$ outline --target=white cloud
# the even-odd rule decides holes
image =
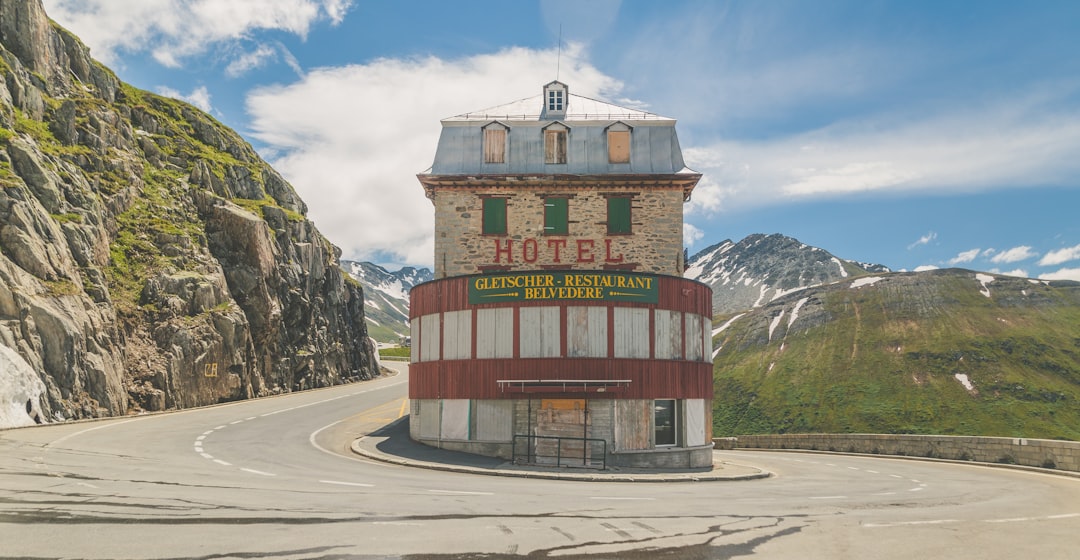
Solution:
[[[997,268],[991,268],[988,272],[1001,275],[1017,277],[1026,278],[1030,278],[1028,271],[1025,269],[1019,268],[1008,271],[1002,271]]]
[[[927,271],[938,270],[940,267],[933,265],[920,265],[914,269],[914,272],[923,272]]]
[[[1011,263],[1026,260],[1038,256],[1038,252],[1033,252],[1031,246],[1018,246],[998,253],[991,258],[991,262],[998,264],[1005,263]]]
[[[199,86],[187,95],[182,94],[178,91],[172,88],[163,86],[156,88],[157,92],[161,95],[185,101],[206,112],[212,112],[211,97],[205,86]]]
[[[937,236],[936,232],[930,231],[925,235],[919,238],[919,239],[908,246],[908,251],[918,246],[924,245],[928,244],[935,239]]]
[[[684,247],[693,247],[696,242],[704,238],[704,233],[700,228],[688,223],[684,223],[683,228],[683,243]]]
[[[253,135],[270,147],[262,153],[294,186],[310,208],[310,214],[322,232],[343,250],[343,258],[430,264],[433,257],[433,207],[414,175],[431,166],[440,131],[440,119],[538,94],[550,78],[556,51],[516,48],[449,61],[433,57],[404,60],[381,59],[365,64],[312,70],[293,84],[256,89],[246,100]],[[580,45],[564,48],[561,77],[578,94],[596,98],[615,98],[623,85],[587,63]]]
[[[327,19],[333,24],[340,23],[354,0],[201,0],[197,1],[159,0],[43,0],[50,17],[78,34],[83,42],[91,48],[94,57],[108,64],[116,62],[120,51],[136,52],[149,50],[161,64],[171,67],[181,66],[184,59],[207,51],[219,43],[245,40],[251,32],[258,30],[278,30],[305,37],[314,23]]]
[[[1054,272],[1041,274],[1038,278],[1045,280],[1071,280],[1080,281],[1080,268],[1063,268]]]
[[[961,252],[955,257],[948,260],[948,265],[953,265],[973,262],[980,253],[981,249],[979,247],[968,251]]]
[[[1080,113],[1075,109],[1063,109],[1059,99],[1080,93],[1080,85],[1068,84],[1050,92],[1035,91],[1024,97],[951,109],[947,112],[908,115],[884,113],[834,123],[818,129],[754,140],[727,139],[695,146],[688,150],[701,165],[698,169],[731,192],[725,205],[732,208],[783,203],[807,199],[847,196],[855,193],[944,192],[976,192],[990,189],[1056,185],[1075,187],[1075,177],[1080,176],[1080,159],[1073,156],[1080,151]]]
[[[269,62],[276,59],[277,55],[276,51],[271,47],[264,44],[259,44],[255,50],[245,53],[231,61],[225,68],[225,74],[231,77],[236,77],[242,75],[252,69],[260,67]]]
[[[1080,259],[1080,245],[1059,249],[1048,252],[1038,263],[1041,266],[1055,266],[1067,262]]]

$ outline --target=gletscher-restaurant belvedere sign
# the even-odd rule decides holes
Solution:
[[[622,272],[590,271],[573,272],[569,271],[545,271],[490,274],[471,277],[469,283],[469,304],[478,304],[513,301],[573,300],[596,301],[613,301],[658,303],[657,277],[651,275],[631,274]]]

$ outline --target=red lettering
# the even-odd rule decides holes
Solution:
[[[502,255],[505,254],[508,264],[512,264],[512,240],[507,239],[505,249],[501,245],[500,240],[495,239],[495,262],[500,264]]]
[[[590,262],[594,262],[594,258],[592,254],[592,250],[594,245],[594,241],[587,239],[579,239],[577,242],[577,262],[581,263]]]
[[[605,261],[609,263],[618,263],[623,261],[625,256],[620,252],[616,259],[612,257],[611,249],[612,239],[605,239]]]
[[[537,239],[527,239],[523,242],[522,259],[527,263],[531,263],[536,262],[538,255]],[[530,247],[531,249],[531,259],[530,256]]]
[[[548,239],[547,241],[548,247],[554,250],[554,254],[553,263],[561,263],[560,256],[560,249],[565,247],[567,243],[565,239]]]

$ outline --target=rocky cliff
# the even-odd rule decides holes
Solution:
[[[0,267],[0,426],[196,406],[369,378],[376,373],[365,324],[362,289],[338,267],[339,253],[305,216],[306,207],[289,184],[269,166],[237,134],[190,105],[132,88],[90,57],[78,38],[48,20],[39,0],[0,0]]]

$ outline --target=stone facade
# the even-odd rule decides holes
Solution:
[[[682,245],[683,226],[682,211],[684,193],[681,187],[642,189],[616,181],[592,185],[587,189],[540,185],[524,189],[510,183],[493,187],[441,189],[434,193],[435,217],[435,278],[441,278],[479,273],[494,270],[533,270],[544,268],[595,270],[612,269],[680,276],[684,267]],[[507,235],[476,235],[482,229],[482,196],[507,197]],[[627,235],[607,235],[607,200],[609,196],[631,197],[632,234]],[[569,222],[568,235],[544,235],[544,202],[546,197],[568,197]]]

